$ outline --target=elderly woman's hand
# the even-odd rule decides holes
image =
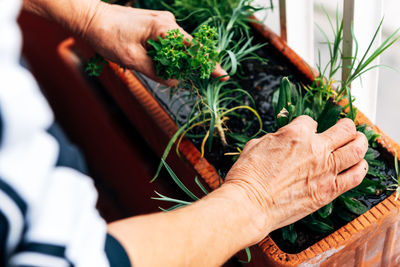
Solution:
[[[266,135],[262,138],[251,140],[245,147],[240,157],[228,174],[226,180],[226,185],[236,187],[245,200],[247,207],[254,206],[258,209],[260,215],[257,221],[257,227],[261,232],[259,238],[263,238],[266,233],[294,222],[324,206],[346,191],[358,185],[367,173],[368,165],[363,158],[369,146],[366,137],[361,133],[357,132],[354,123],[348,119],[342,119],[334,126],[323,133],[317,134],[317,123],[308,116],[301,116],[275,133]]]
[[[83,29],[81,34],[95,49],[95,50],[106,58],[118,64],[141,72],[151,78],[160,81],[157,77],[151,58],[147,54],[147,39],[157,39],[158,36],[165,36],[168,30],[174,29],[178,29],[190,40],[193,38],[181,28],[176,22],[174,15],[170,12],[139,9],[103,3],[99,3],[96,7],[87,26]],[[222,76],[227,74],[218,64],[213,74],[214,77]]]

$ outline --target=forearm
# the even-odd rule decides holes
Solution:
[[[23,9],[59,23],[74,33],[80,35],[84,33],[89,26],[96,13],[107,4],[102,2],[99,0],[33,0],[23,0]]]
[[[119,240],[127,251],[134,266],[219,266],[238,251],[259,241],[269,232],[265,224],[264,216],[257,216],[257,212],[247,202],[239,190],[227,186],[213,192],[203,199],[187,207],[169,213],[159,213],[126,219],[109,225],[109,232]]]

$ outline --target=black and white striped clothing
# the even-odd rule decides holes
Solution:
[[[112,255],[126,261],[127,257],[119,243],[106,233],[106,224],[96,209],[97,193],[91,179],[80,172],[60,163],[60,146],[56,138],[52,137],[53,114],[30,73],[19,65],[21,37],[16,21],[22,0],[0,0],[0,170],[0,266],[47,266],[51,267],[64,266],[92,266],[97,267],[113,265]]]

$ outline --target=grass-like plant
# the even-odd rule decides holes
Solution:
[[[235,28],[239,31],[243,30],[248,31],[249,29],[248,22],[251,22],[251,16],[257,11],[265,8],[266,7],[260,8],[254,7],[254,0],[176,0],[169,4],[164,4],[167,9],[174,13],[179,22],[180,22],[190,31],[195,29],[201,25],[206,24],[217,26],[222,24],[227,26]],[[271,0],[270,2],[270,8],[274,8]]]

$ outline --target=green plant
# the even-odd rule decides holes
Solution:
[[[301,224],[315,232],[324,233],[330,233],[344,222],[348,222],[355,218],[355,216],[360,215],[368,210],[368,207],[358,200],[361,196],[381,194],[386,190],[383,182],[386,178],[381,169],[384,165],[383,161],[378,160],[379,154],[376,149],[376,140],[380,136],[376,134],[365,125],[361,125],[356,128],[367,137],[370,146],[365,156],[365,160],[369,163],[369,170],[367,176],[359,186],[343,194],[335,200],[324,207],[296,223],[282,228],[282,239],[295,244],[297,237],[296,225]],[[294,85],[286,77],[282,79],[280,88],[276,92],[273,98],[274,113],[276,117],[277,128],[284,126],[297,116],[305,114],[315,118],[318,122],[318,132],[322,132],[334,125],[341,117],[346,117],[343,108],[335,103],[329,98],[324,100],[323,104],[324,108],[322,112],[316,116],[312,109],[312,102],[306,103],[299,86]],[[310,91],[306,91],[306,94]]]
[[[108,64],[106,60],[101,56],[97,54],[96,55],[90,58],[85,69],[89,76],[94,76],[96,77],[100,75],[105,65]]]
[[[177,141],[177,148],[185,135],[196,128],[203,128],[201,151],[204,156],[206,143],[208,143],[208,148],[210,152],[214,139],[214,135],[218,135],[223,146],[228,146],[226,135],[227,130],[226,123],[231,117],[242,117],[237,111],[246,110],[254,114],[260,126],[254,137],[262,131],[262,121],[254,108],[254,102],[249,93],[242,89],[234,81],[226,82],[216,79],[208,79],[217,61],[221,63],[222,67],[228,71],[231,76],[235,75],[243,61],[253,58],[263,60],[253,53],[263,45],[253,45],[253,38],[240,37],[237,41],[234,37],[234,21],[237,15],[230,17],[227,25],[220,23],[217,31],[214,27],[210,27],[206,24],[202,24],[194,34],[194,41],[184,40],[183,35],[176,30],[169,33],[165,39],[160,38],[156,41],[148,40],[153,47],[149,54],[156,63],[157,73],[165,79],[174,78],[180,79],[179,88],[191,92],[194,100],[190,102],[192,112],[189,113],[186,124],[182,125],[170,141],[164,153],[162,159],[166,158],[175,141]],[[229,134],[235,141],[237,146],[243,147],[244,143],[240,144],[240,140],[248,141],[251,137],[238,133]],[[162,166],[161,162],[153,180],[158,176]],[[248,99],[253,105],[243,104],[243,99]],[[203,68],[208,71],[198,73]],[[232,12],[238,12],[237,6]]]
[[[167,9],[174,13],[174,14],[180,23],[181,21],[187,30],[191,31],[203,24],[207,24],[215,26],[222,24],[235,28],[238,30],[249,30],[248,22],[253,20],[250,17],[257,11],[264,8],[254,8],[254,0],[176,0],[171,4],[164,4]],[[273,8],[272,1],[270,1],[270,8]]]
[[[165,38],[158,37],[158,41],[148,40],[148,42],[153,48],[147,53],[151,56],[155,63],[157,75],[166,80],[171,79],[177,79],[187,81],[192,81],[199,77],[201,79],[209,79],[212,72],[215,68],[218,59],[217,44],[217,34],[216,29],[207,25],[202,25],[194,35],[193,40],[185,39],[183,34],[177,29],[168,31]]]
[[[334,38],[331,42],[326,33],[319,27],[326,40],[325,43],[328,47],[330,57],[328,63],[322,68],[320,53],[318,57],[317,68],[319,74],[310,85],[304,87],[304,94],[299,87],[291,83],[287,78],[283,78],[279,89],[274,93],[273,104],[277,129],[287,124],[299,115],[308,115],[314,118],[318,123],[318,132],[323,132],[335,124],[340,118],[347,117],[355,120],[357,111],[353,106],[354,99],[351,94],[350,84],[366,72],[380,65],[370,66],[373,60],[400,38],[396,36],[398,29],[380,44],[377,49],[371,52],[371,48],[382,25],[381,21],[366,51],[358,61],[358,44],[353,32],[353,38],[355,42],[355,52],[348,65],[344,65],[343,61],[344,57],[341,50],[343,39],[343,22],[339,20],[337,12],[335,24],[328,18]],[[382,194],[386,188],[382,182],[388,178],[381,172],[385,164],[378,159],[379,154],[376,149],[376,140],[379,136],[365,126],[361,125],[356,128],[367,137],[370,146],[364,158],[369,163],[369,170],[367,176],[359,186],[343,194],[335,200],[319,210],[296,223],[282,229],[282,239],[293,243],[297,240],[296,224],[302,224],[316,232],[325,233],[332,232],[340,221],[349,222],[356,216],[365,212],[369,209],[358,198],[368,195]],[[338,81],[334,79],[335,73],[346,68],[350,70],[349,74],[344,81]],[[389,186],[388,190],[395,190],[397,198],[400,193],[400,180],[393,178],[398,183]],[[349,101],[347,106],[343,107],[335,103],[345,98]],[[345,107],[349,106],[349,112],[345,115]],[[398,166],[395,174],[399,177]],[[395,166],[398,164],[396,159]]]
[[[204,129],[203,140],[201,148],[202,155],[204,155],[206,142],[208,142],[208,149],[211,150],[214,135],[218,134],[223,145],[228,145],[225,133],[227,130],[224,123],[232,116],[242,116],[235,112],[241,110],[247,110],[254,115],[259,126],[258,132],[253,133],[254,138],[262,131],[262,122],[260,117],[252,106],[242,104],[243,98],[247,98],[252,100],[251,96],[244,90],[237,87],[233,87],[234,82],[222,82],[217,79],[209,81],[204,81],[199,87],[194,89],[197,93],[195,95],[196,99],[194,104],[188,117],[188,121],[184,125],[180,126],[178,130],[170,140],[161,158],[165,160],[169,153],[174,143],[176,142],[176,150],[179,155],[178,149],[181,141],[188,132],[198,127]],[[161,162],[152,181],[156,179],[163,165]],[[254,122],[249,121],[250,125]],[[245,128],[243,132],[247,132]]]
[[[338,102],[344,98],[348,98],[349,112],[346,116],[354,120],[356,117],[356,109],[353,108],[353,98],[351,94],[350,86],[352,82],[370,70],[384,65],[371,65],[375,59],[396,42],[400,37],[397,35],[400,29],[396,30],[379,45],[375,50],[371,51],[373,44],[376,42],[378,34],[382,27],[383,19],[380,22],[366,50],[359,61],[359,48],[357,40],[352,29],[352,35],[354,42],[354,56],[347,58],[343,55],[341,48],[343,40],[343,21],[339,19],[338,11],[336,14],[336,20],[334,24],[328,15],[327,16],[334,38],[332,42],[325,32],[318,26],[319,29],[325,38],[325,43],[329,48],[330,59],[324,68],[322,68],[320,54],[319,52],[317,67],[319,74],[311,85],[306,88],[310,94],[308,97],[318,98],[320,104],[324,103],[323,99],[327,99],[332,98]],[[348,68],[349,72],[345,80],[335,80],[334,76],[338,71]],[[349,65],[344,65],[343,59],[350,59]],[[319,110],[324,110],[321,106]]]

